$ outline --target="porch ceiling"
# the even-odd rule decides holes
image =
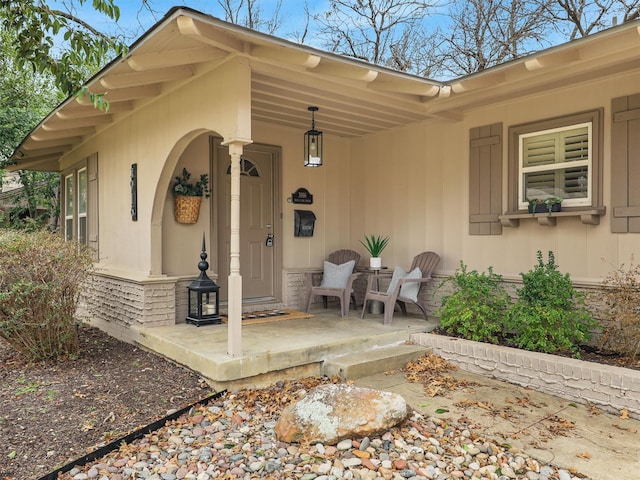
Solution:
[[[94,108],[88,98],[70,97],[53,111],[25,138],[12,157],[17,163],[11,168],[58,171],[61,157],[103,129],[166,93],[184,86],[194,78],[214,69],[234,57],[247,57],[252,71],[252,120],[306,130],[310,124],[309,105],[321,107],[316,116],[318,127],[328,134],[355,137],[432,118],[450,121],[461,120],[465,111],[495,102],[609,75],[625,70],[640,68],[638,23],[625,25],[446,84],[397,72],[296,44],[230,24],[189,9],[174,8],[131,47],[126,57],[115,59],[88,82],[90,92],[103,93],[110,106],[106,113]]]

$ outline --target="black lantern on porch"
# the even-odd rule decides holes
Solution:
[[[188,287],[188,315],[186,318],[186,322],[197,326],[209,324],[221,324],[221,319],[219,312],[219,286],[207,276],[206,271],[210,265],[206,260],[207,256],[206,251],[204,234],[203,233],[202,251],[200,255],[201,261],[197,264],[200,271],[199,277],[193,281]]]
[[[308,109],[312,114],[311,129],[306,132],[304,136],[304,167],[317,167],[322,166],[323,160],[322,155],[323,139],[322,132],[315,129],[315,119],[314,114],[319,108],[315,106],[309,106]]]

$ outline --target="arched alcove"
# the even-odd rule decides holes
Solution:
[[[198,220],[195,224],[180,224],[174,220],[174,199],[172,188],[175,176],[181,174],[183,168],[187,169],[196,181],[202,174],[208,174],[211,180],[211,155],[209,141],[214,132],[202,129],[193,131],[181,138],[171,151],[166,160],[156,188],[153,205],[151,228],[151,275],[172,275],[176,276],[187,275],[197,271],[197,265],[201,249],[203,232],[208,236],[210,229],[210,203],[208,199],[203,199]],[[210,239],[206,238],[209,246]]]

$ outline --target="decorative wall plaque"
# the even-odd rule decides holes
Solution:
[[[292,195],[292,199],[293,203],[298,204],[313,204],[313,195],[306,189],[301,187],[295,191]]]
[[[135,164],[131,164],[130,178],[131,198],[131,205],[130,209],[131,217],[132,221],[138,221],[138,213],[137,190],[137,163],[133,163]]]

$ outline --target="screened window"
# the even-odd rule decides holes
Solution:
[[[583,124],[520,135],[520,208],[526,208],[528,199],[542,199],[552,197],[561,197],[565,206],[591,205],[591,190],[590,173],[592,169],[592,126],[589,122]]]

